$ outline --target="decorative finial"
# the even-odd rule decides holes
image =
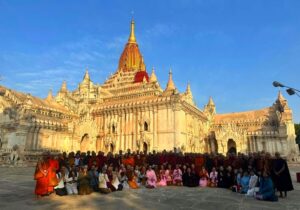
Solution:
[[[86,71],[84,76],[84,80],[90,80],[89,71],[88,73],[88,68],[86,68]]]
[[[210,106],[215,106],[214,102],[211,96],[210,96],[208,104]]]
[[[134,30],[135,25],[133,17],[131,21],[131,26],[130,35],[128,41],[130,43],[136,43],[136,40],[134,31],[135,29]]]
[[[48,95],[46,99],[48,101],[52,101],[53,100],[52,89],[50,89],[48,93]]]
[[[67,85],[65,80],[64,80],[61,87],[60,92],[66,92],[67,90]]]
[[[152,68],[152,72],[150,78],[150,82],[157,82],[157,78],[155,74],[155,70],[153,66]]]
[[[165,91],[174,90],[176,89],[175,85],[172,78],[172,70],[170,67],[169,74],[169,78],[166,89],[165,90]]]

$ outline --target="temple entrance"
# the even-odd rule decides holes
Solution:
[[[80,146],[80,151],[83,152],[87,152],[89,147],[89,136],[86,132],[82,137],[81,139]]]
[[[217,141],[214,137],[213,139],[210,139],[210,147],[211,153],[213,153],[217,154],[218,152],[218,146]]]
[[[144,154],[147,154],[148,150],[148,146],[146,142],[144,142],[143,145],[143,150]]]
[[[114,145],[112,144],[110,144],[110,152],[113,153],[114,151]]]
[[[209,135],[209,140],[210,152],[213,153],[218,153],[218,144],[215,136],[215,132],[211,132],[210,137]]]
[[[226,152],[233,154],[231,153],[236,154],[237,152],[236,147],[236,143],[233,139],[229,139],[227,143],[227,144],[228,151]]]

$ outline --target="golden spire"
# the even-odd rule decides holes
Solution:
[[[172,78],[172,71],[170,68],[169,74],[169,78],[166,89],[165,90],[165,91],[174,90],[176,89],[175,85]]]
[[[90,78],[89,73],[88,74],[88,70],[87,68],[84,76],[84,80],[88,80],[89,82]]]
[[[128,41],[128,43],[136,43],[136,40],[134,31],[135,23],[134,25],[134,21],[132,18],[131,24],[131,28],[130,35]]]
[[[186,95],[192,95],[191,88],[190,89],[190,84],[189,81],[187,85],[186,92],[185,91]]]
[[[210,96],[208,104],[208,106],[215,106],[214,102],[211,96]]]
[[[280,90],[278,93],[278,96],[277,100],[282,101],[286,100],[282,94]]]
[[[48,93],[48,95],[46,99],[48,101],[53,101],[52,89],[50,89]]]
[[[150,82],[157,82],[157,77],[156,77],[154,68],[153,66],[152,71],[150,78]]]
[[[64,80],[61,87],[60,92],[67,92],[67,85],[65,80]]]

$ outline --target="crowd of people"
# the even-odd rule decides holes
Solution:
[[[50,153],[44,153],[42,158],[38,161],[34,176],[36,183],[35,194],[39,197],[54,194],[62,196],[69,195],[85,195],[95,192],[106,194],[111,192],[145,187],[151,189],[159,187],[171,186],[200,187],[213,187],[224,188],[261,200],[274,201],[278,201],[277,190],[279,193],[279,197],[283,198],[287,196],[287,192],[293,190],[293,187],[287,163],[277,152],[274,157],[264,152],[247,154],[249,155],[229,153],[225,156],[218,154],[184,154],[175,151],[169,152],[165,151],[158,153],[154,151],[148,154],[140,152],[132,152],[129,150],[125,153],[119,150],[119,154],[108,153],[107,155],[100,151],[97,155],[95,152],[72,152],[68,154],[51,155]]]

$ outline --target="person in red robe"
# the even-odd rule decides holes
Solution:
[[[48,174],[48,180],[49,178],[48,185],[48,193],[50,194],[54,192],[54,187],[58,185],[58,180],[56,174],[56,173],[59,169],[59,163],[56,157],[52,156],[48,156],[49,167]]]
[[[50,166],[48,160],[46,156],[45,155],[42,159],[37,162],[36,169],[34,174],[34,178],[36,181],[35,194],[39,197],[46,195],[48,195],[49,176]]]

